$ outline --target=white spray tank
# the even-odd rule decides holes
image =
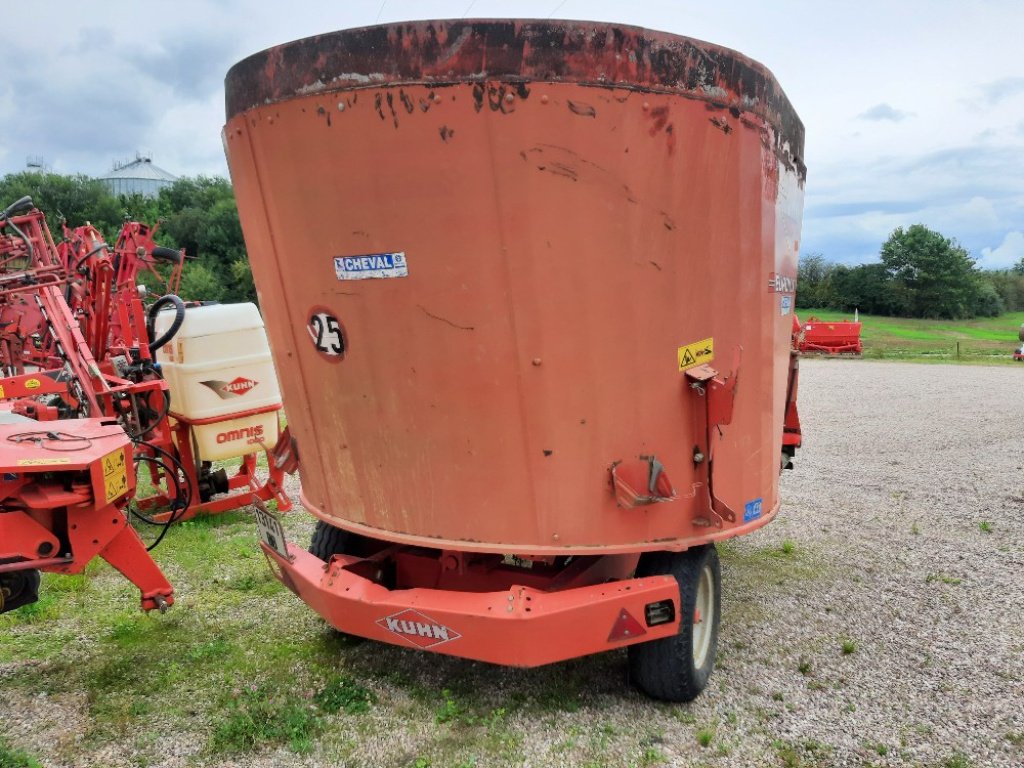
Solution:
[[[274,445],[278,439],[281,396],[262,318],[254,303],[214,304],[187,308],[181,325],[174,337],[157,351],[156,356],[170,389],[172,418],[191,422],[199,459],[210,461],[239,457]],[[174,322],[175,311],[159,311],[154,322],[154,338],[160,338]]]

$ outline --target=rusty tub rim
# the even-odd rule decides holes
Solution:
[[[783,90],[767,67],[735,50],[680,35],[610,22],[520,19],[456,19],[397,22],[335,31],[270,47],[235,64],[225,78],[226,113],[228,120],[251,109],[304,96],[412,84],[440,87],[496,81],[522,83],[527,98],[531,82],[562,83],[654,93],[667,93],[704,101],[712,108],[730,110],[736,118],[748,112],[775,127],[774,145],[780,160],[803,180],[807,172],[803,161],[804,127]]]

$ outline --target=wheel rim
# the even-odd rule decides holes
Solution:
[[[705,665],[710,648],[714,618],[714,575],[710,566],[706,564],[701,571],[698,582],[693,621],[693,631],[692,638],[694,667],[699,669]]]

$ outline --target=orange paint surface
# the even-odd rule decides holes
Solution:
[[[496,40],[492,22],[419,22],[323,36],[313,42],[338,56],[376,29],[385,30],[367,72],[315,72],[317,86],[283,72],[291,44],[251,58],[229,73],[225,144],[249,252],[292,430],[298,441],[304,503],[331,523],[380,538],[452,549],[527,553],[677,549],[757,528],[775,514],[792,321],[781,276],[795,278],[802,199],[802,127],[769,72],[739,54],[661,33],[578,22],[515,22],[507,34],[522,42],[518,64]],[[718,528],[699,524],[710,503],[694,459],[698,397],[680,366],[682,347],[713,339],[712,367],[724,378],[740,360],[731,422],[712,431],[714,493],[738,515]],[[715,58],[715,83],[677,86],[638,64],[601,82],[602,63],[631,53],[642,64],[685,44]],[[665,475],[655,494],[672,499],[625,509],[617,502],[610,469],[618,461],[624,475],[644,477],[654,456]],[[529,50],[540,30],[560,25],[567,29],[563,72],[545,77]],[[368,279],[339,279],[334,259],[401,253],[408,273],[397,277],[394,258],[342,261],[353,271],[385,270]],[[757,73],[776,101],[754,99],[739,71]],[[687,54],[677,81],[698,70],[701,58]],[[274,87],[248,104],[253,81]],[[411,39],[417,44],[418,65],[408,63]],[[763,514],[743,520],[755,500]],[[472,71],[491,59],[499,71]],[[616,52],[594,41],[618,39]]]

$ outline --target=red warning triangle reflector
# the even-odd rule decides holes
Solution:
[[[609,642],[631,639],[646,634],[646,630],[641,623],[630,614],[624,607],[620,612],[613,626],[610,634],[608,638]]]

